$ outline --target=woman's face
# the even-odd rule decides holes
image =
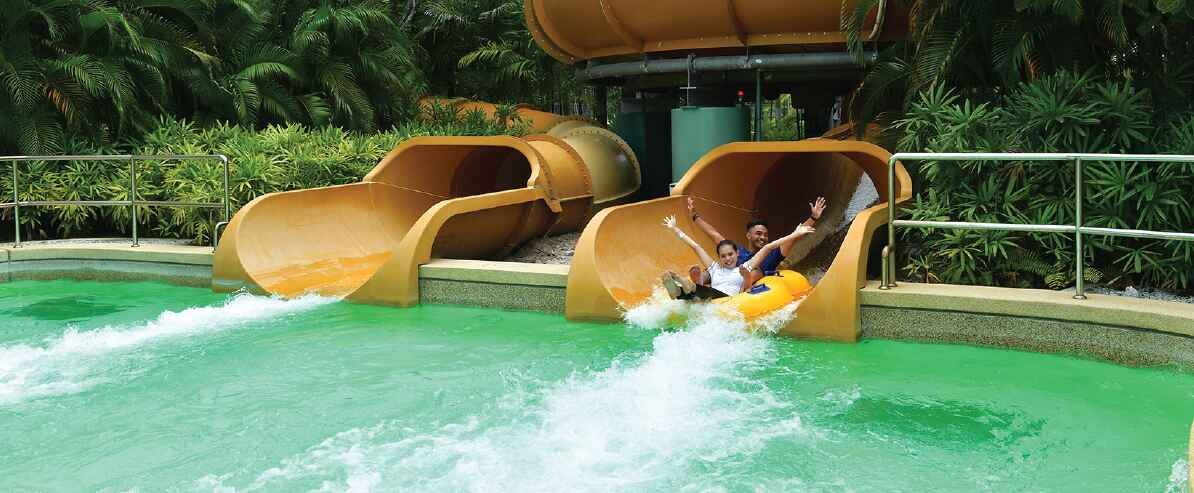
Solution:
[[[731,245],[726,244],[719,247],[718,250],[719,262],[723,267],[732,268],[736,266],[737,262],[737,250]]]

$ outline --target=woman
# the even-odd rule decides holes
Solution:
[[[664,286],[672,298],[706,300],[735,295],[750,288],[747,284],[748,274],[757,269],[769,252],[784,243],[816,231],[812,227],[802,224],[790,234],[769,243],[740,267],[737,266],[738,252],[737,246],[733,241],[723,240],[716,245],[717,258],[710,257],[699,245],[676,226],[675,216],[668,216],[663,220],[663,225],[689,246],[698,256],[703,264],[708,266],[702,276],[702,281],[706,274],[711,286],[706,286],[688,279],[683,279],[671,271],[665,272],[662,278]]]

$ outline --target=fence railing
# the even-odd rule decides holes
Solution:
[[[229,194],[229,162],[226,156],[218,154],[211,155],[89,155],[69,156],[0,156],[0,162],[10,161],[12,174],[12,202],[0,203],[0,209],[9,208],[14,209],[14,248],[21,248],[20,223],[20,212],[22,207],[48,206],[128,206],[131,210],[131,221],[132,247],[139,247],[138,226],[138,207],[143,206],[224,209],[223,220],[213,228],[213,249],[218,241],[218,228],[229,221],[231,214]],[[28,200],[22,201],[20,196],[19,163],[32,161],[98,161],[123,164],[127,162],[129,169],[128,200]],[[210,160],[219,161],[223,168],[223,203],[161,201],[137,200],[138,161],[186,161]]]
[[[1166,240],[1194,241],[1194,233],[1094,227],[1088,227],[1083,224],[1084,183],[1083,172],[1084,162],[1163,162],[1194,163],[1194,155],[1143,155],[1121,154],[1049,153],[897,153],[888,160],[888,244],[882,251],[882,278],[880,288],[885,290],[896,286],[896,238],[895,231],[897,227],[1010,231],[1073,234],[1075,238],[1075,299],[1085,299],[1083,235],[1095,235],[1146,238]],[[938,221],[896,220],[897,208],[895,193],[895,164],[900,161],[1057,161],[1072,162],[1075,167],[1075,222],[1068,225],[989,223]]]

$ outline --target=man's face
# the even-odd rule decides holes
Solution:
[[[747,231],[747,241],[756,251],[767,245],[769,242],[769,236],[767,227],[762,225],[755,225]]]

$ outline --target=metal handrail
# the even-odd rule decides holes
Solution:
[[[0,209],[14,208],[14,239],[13,248],[21,248],[20,227],[20,208],[36,206],[129,206],[131,210],[131,219],[132,247],[139,247],[137,206],[155,206],[217,209],[222,207],[224,211],[224,222],[230,221],[231,214],[229,176],[229,159],[223,154],[193,155],[168,154],[170,155],[71,155],[49,156],[0,156],[0,161],[11,161],[13,192],[12,202],[0,203]],[[30,161],[128,161],[130,180],[128,200],[60,201],[51,200],[33,201],[21,201],[19,195],[18,163]],[[187,160],[219,160],[223,168],[223,203],[157,201],[136,200],[138,161],[185,161]],[[216,245],[218,237],[213,234],[213,249]]]
[[[1088,227],[1083,225],[1083,163],[1088,161],[1105,162],[1161,162],[1194,163],[1194,155],[1118,154],[1074,153],[895,153],[888,161],[888,245],[882,250],[882,272],[880,289],[886,290],[896,287],[896,253],[895,227],[902,227],[1036,232],[1053,233],[1072,233],[1075,237],[1075,300],[1086,299],[1084,283],[1084,258],[1083,235],[1098,235],[1186,241],[1194,241],[1194,233],[1173,232],[1112,228]],[[1075,164],[1075,225],[1058,225],[896,220],[897,208],[895,193],[895,168],[898,161],[1069,161]]]

